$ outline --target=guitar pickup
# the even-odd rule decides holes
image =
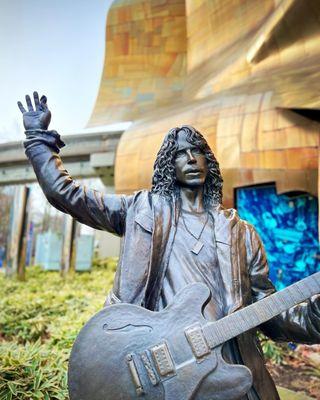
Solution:
[[[194,326],[196,327],[191,327],[185,330],[185,334],[187,339],[196,358],[201,358],[210,353],[210,348],[203,334],[203,332],[200,326]]]
[[[152,355],[155,362],[155,364],[160,375],[164,377],[171,375],[175,373],[175,367],[171,356],[168,347],[166,343],[162,343],[160,344],[155,346],[150,349]]]

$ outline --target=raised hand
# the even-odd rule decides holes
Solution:
[[[47,130],[50,123],[51,117],[51,113],[47,105],[47,100],[46,96],[42,96],[39,101],[39,96],[36,90],[33,94],[34,100],[34,107],[33,107],[31,99],[29,95],[26,95],[26,102],[28,110],[27,112],[22,103],[18,100],[18,106],[23,115],[23,123],[26,130],[35,129],[40,129]]]

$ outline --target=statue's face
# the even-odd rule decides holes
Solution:
[[[207,162],[204,154],[200,148],[190,143],[186,139],[186,135],[182,130],[178,135],[178,147],[175,160],[175,167],[176,177],[177,183],[181,186],[186,186],[195,187],[204,185],[208,171]]]

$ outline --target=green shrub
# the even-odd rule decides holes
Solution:
[[[37,267],[28,268],[28,282],[22,282],[6,279],[0,275],[0,282],[2,293],[0,300],[0,328],[1,336],[7,340],[14,340],[22,344],[28,341],[33,342],[39,339],[44,340],[50,339],[52,331],[65,322],[73,326],[76,333],[90,316],[102,308],[107,292],[112,284],[114,273],[114,259],[111,259],[109,268],[95,268],[92,273],[75,274],[65,279],[61,278],[58,272],[46,272]]]
[[[112,284],[116,263],[115,258],[100,261],[96,260],[92,272],[75,273],[63,279],[58,272],[44,271],[37,267],[31,267],[27,269],[27,282],[19,282],[13,279],[7,279],[0,273],[0,280],[1,293],[0,302],[0,400],[51,399],[67,399],[67,361],[73,343],[81,328],[89,318],[103,307],[106,295]]]
[[[35,293],[31,293],[24,298],[26,302],[22,302],[21,296],[16,294],[8,297],[3,301],[1,301],[0,322],[0,331],[5,339],[10,340],[16,340],[20,343],[24,343],[27,341],[35,341],[40,338],[43,339],[49,335],[48,327],[52,318],[60,315],[64,315],[67,311],[65,305],[63,304],[56,303],[54,298],[46,296],[39,298]]]
[[[32,344],[27,344],[23,346],[12,343],[5,343],[0,346],[0,400],[8,400],[15,399],[19,400],[42,399],[46,400],[53,399],[61,400],[68,399],[67,386],[67,376],[66,371],[68,355],[66,351],[56,354],[49,348],[37,342]]]
[[[285,343],[277,343],[273,341],[264,335],[260,333],[259,338],[261,345],[265,358],[269,360],[273,363],[276,364],[280,364],[282,363],[284,358],[290,351],[287,344]]]
[[[117,265],[118,261],[118,257],[109,257],[111,258],[99,259],[98,258],[93,260],[93,265],[94,267],[103,268],[110,270],[114,272],[115,272]]]

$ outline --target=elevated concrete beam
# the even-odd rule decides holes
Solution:
[[[106,185],[113,184],[115,151],[122,133],[122,131],[115,131],[113,132],[83,134],[66,136],[63,139],[67,145],[61,151],[63,161],[65,167],[73,177],[77,179],[81,178],[100,177]],[[5,185],[27,183],[37,181],[32,167],[24,154],[24,150],[21,142],[0,144],[0,185]]]
[[[0,167],[0,185],[4,185],[19,184],[28,183],[36,181],[36,177],[34,173],[33,169],[31,165],[19,165],[15,166]],[[97,171],[90,166],[90,161],[82,161],[80,162],[64,162],[64,165],[68,172],[75,178],[87,178],[94,177],[98,176]]]

